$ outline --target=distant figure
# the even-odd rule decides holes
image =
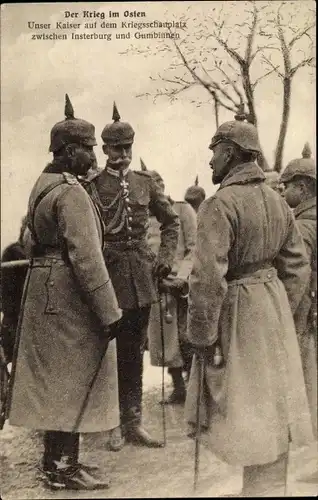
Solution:
[[[4,314],[1,322],[1,344],[3,348],[7,363],[13,362],[12,361],[17,326],[19,317],[21,301],[25,279],[27,272],[27,266],[23,267],[15,267],[9,268],[1,270],[1,312]],[[13,243],[6,247],[2,254],[1,261],[5,262],[22,260],[26,259],[26,254],[23,243],[23,236],[25,232],[27,224],[27,219],[25,216],[22,220],[19,238],[17,242]]]
[[[300,346],[307,394],[311,412],[314,431],[317,438],[317,227],[316,204],[316,164],[312,157],[308,142],[303,150],[301,159],[292,160],[282,173],[280,180],[284,187],[282,194],[289,206],[294,209],[294,215],[296,219],[296,223],[302,235],[310,261],[312,273],[303,297],[297,309],[294,317],[297,335]]]
[[[203,201],[205,200],[206,196],[205,190],[202,187],[198,186],[198,175],[195,180],[195,184],[187,189],[184,197],[185,201],[189,203],[192,206],[196,213],[197,213],[200,206]]]
[[[186,396],[186,389],[182,371],[185,371],[187,380],[190,374],[192,358],[192,349],[186,335],[187,324],[188,290],[188,280],[192,267],[193,252],[196,240],[196,214],[190,204],[184,201],[174,201],[169,197],[171,205],[179,217],[180,225],[177,250],[170,275],[163,281],[161,289],[163,303],[161,312],[164,322],[164,366],[167,366],[173,382],[173,390],[169,397],[160,403],[165,404],[184,404]],[[162,341],[160,327],[160,304],[153,304],[151,310],[148,331],[150,357],[152,366],[162,366],[163,359],[162,354]],[[157,254],[159,247],[159,226],[151,215],[148,233],[148,243],[153,251]],[[155,171],[149,171],[153,178],[164,191],[165,187],[162,177]]]

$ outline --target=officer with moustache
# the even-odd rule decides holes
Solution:
[[[93,173],[88,179],[87,190],[99,207],[106,227],[104,256],[123,316],[118,326],[117,345],[120,409],[121,417],[121,435],[115,434],[109,445],[114,452],[121,449],[125,441],[148,447],[161,447],[162,443],[152,438],[142,426],[142,386],[143,356],[151,304],[158,300],[156,282],[168,276],[171,271],[178,240],[178,217],[167,198],[148,172],[131,170],[132,148],[135,133],[130,124],[121,122],[118,110],[114,102],[113,113],[113,123],[106,125],[102,131],[103,151],[107,157],[106,167]],[[147,234],[150,210],[161,224],[161,240],[158,259],[147,243]]]

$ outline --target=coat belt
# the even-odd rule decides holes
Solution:
[[[277,270],[273,267],[268,266],[253,270],[232,278],[227,278],[228,282],[228,286],[231,286],[243,284],[250,284],[265,283],[274,280],[277,276]]]

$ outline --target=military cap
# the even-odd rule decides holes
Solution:
[[[66,93],[65,98],[65,120],[59,122],[54,125],[51,131],[51,141],[49,151],[52,152],[56,152],[65,145],[73,143],[89,146],[96,146],[97,144],[95,136],[95,127],[90,123],[82,119],[74,118],[74,110],[68,95]]]
[[[236,120],[226,122],[221,125],[217,130],[211,141],[210,148],[211,149],[217,144],[224,141],[229,141],[239,146],[242,150],[247,151],[261,153],[261,149],[259,141],[258,134],[256,127],[250,123],[244,121],[245,116],[236,115]]]
[[[109,145],[132,144],[134,141],[134,137],[135,133],[133,129],[129,123],[119,121],[121,117],[120,117],[115,101],[113,107],[113,114],[112,118],[114,122],[106,125],[103,130],[101,136],[105,144]]]
[[[195,183],[187,189],[184,198],[184,200],[188,202],[194,201],[199,199],[203,199],[204,200],[206,196],[205,190],[201,187],[198,184],[198,176],[196,176]]]
[[[281,183],[285,183],[291,181],[294,177],[299,176],[304,177],[308,177],[316,180],[316,165],[315,161],[311,157],[311,151],[309,143],[306,143],[303,149],[302,154],[302,158],[291,160],[293,161],[289,162],[282,174],[280,180]]]

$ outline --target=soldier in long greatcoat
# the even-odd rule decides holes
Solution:
[[[93,148],[96,143],[94,126],[83,120],[74,118],[73,109],[66,95],[65,120],[56,124],[52,129],[50,150],[53,154],[53,161],[47,166],[34,185],[29,199],[28,220],[33,243],[32,253],[23,302],[13,365],[9,412],[10,424],[44,431],[44,452],[41,470],[46,484],[52,488],[62,488],[92,490],[107,487],[107,483],[94,478],[89,467],[78,463],[79,432],[106,431],[115,428],[119,422],[118,393],[116,357],[116,341],[111,339],[111,326],[120,319],[121,314],[113,287],[102,254],[103,231],[100,216],[92,201],[77,179],[78,175],[84,176],[96,160]]]
[[[312,421],[315,435],[317,438],[317,316],[317,231],[316,198],[316,163],[311,157],[309,145],[305,145],[303,152],[303,158],[292,160],[286,167],[281,176],[280,181],[284,187],[282,194],[289,206],[294,209],[294,215],[296,219],[296,223],[302,235],[311,265],[311,277],[294,316],[297,335],[300,346],[306,387],[312,417]]]
[[[169,197],[171,204],[178,215],[180,224],[177,249],[170,275],[163,282],[161,288],[161,302],[153,305],[151,311],[148,332],[150,359],[153,366],[167,366],[173,382],[173,390],[169,397],[160,403],[164,404],[181,404],[185,402],[186,390],[183,372],[189,377],[192,358],[192,350],[186,336],[187,322],[187,308],[188,280],[192,267],[193,251],[196,240],[196,213],[189,203],[182,201],[174,201]],[[160,227],[155,217],[151,215],[148,236],[148,242],[155,253],[159,251],[160,235]],[[164,191],[165,187],[163,179],[157,171],[149,171],[153,178]],[[161,329],[160,314],[162,314],[163,324],[163,333]],[[146,170],[145,163],[141,162],[142,170]],[[162,332],[164,340],[162,343]]]
[[[192,273],[190,279],[188,334],[196,352],[191,372],[186,404],[186,416],[192,436],[196,422],[196,407],[199,376],[203,362],[203,394],[201,411],[202,441],[219,457],[226,462],[243,466],[243,496],[280,496],[284,494],[289,436],[296,445],[307,445],[313,438],[310,417],[298,344],[292,314],[296,311],[308,282],[310,268],[302,238],[291,210],[281,196],[265,184],[265,176],[254,160],[260,151],[256,128],[249,123],[232,121],[221,125],[212,139],[210,147],[213,151],[211,163],[213,184],[220,184],[218,191],[201,205],[198,215],[197,242]]]
[[[123,317],[119,325],[117,336],[119,391],[121,422],[121,431],[127,441],[140,445],[151,447],[161,447],[162,443],[151,437],[142,425],[142,386],[143,356],[151,304],[158,300],[156,281],[168,276],[171,270],[177,245],[179,224],[178,217],[167,198],[148,172],[131,170],[132,146],[134,139],[134,131],[129,123],[121,122],[116,105],[114,103],[113,116],[114,123],[106,125],[102,132],[103,150],[107,157],[106,167],[92,174],[87,180],[87,188],[100,209],[106,226],[104,257],[117,297],[119,305],[123,311]],[[149,222],[149,209],[154,214],[160,223],[161,241],[158,257],[151,251],[146,239]],[[119,434],[114,434],[115,438],[111,443],[111,449],[119,451],[125,442]]]

